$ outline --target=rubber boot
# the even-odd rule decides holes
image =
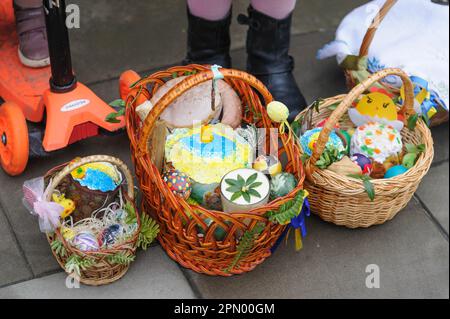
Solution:
[[[298,86],[292,73],[294,66],[294,59],[289,55],[290,41],[292,18],[292,14],[282,20],[275,19],[257,11],[251,5],[248,10],[248,16],[243,15],[239,15],[238,23],[249,26],[247,37],[247,52],[248,56],[247,65],[247,71],[255,76],[264,83],[272,94],[275,100],[282,102],[288,106],[290,113],[289,121],[294,120],[295,116],[308,105]]]
[[[218,21],[211,21],[192,15],[188,7],[187,11],[188,17],[188,44],[187,55],[183,63],[184,65],[193,64],[207,64],[212,65],[216,64],[226,68],[231,68],[230,45],[231,41],[230,36],[230,28],[232,15],[230,11],[226,18]]]

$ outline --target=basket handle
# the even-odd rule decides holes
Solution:
[[[172,104],[177,98],[192,88],[200,84],[208,81],[214,79],[214,73],[210,70],[205,70],[186,78],[170,90],[158,101],[145,120],[142,129],[139,144],[139,151],[140,155],[148,154],[149,150],[147,146],[154,127],[157,120],[168,106]],[[238,79],[245,82],[258,91],[262,96],[267,104],[273,100],[272,95],[264,85],[264,84],[253,76],[245,72],[233,69],[220,68],[220,72],[225,79]],[[145,79],[141,82],[137,85],[145,85]]]
[[[393,68],[389,68],[374,74],[359,84],[349,93],[345,97],[339,105],[333,112],[327,121],[320,134],[312,155],[306,166],[306,171],[309,176],[317,169],[316,164],[325,149],[330,134],[340,119],[347,111],[355,100],[362,94],[367,91],[369,87],[387,76],[394,75],[398,76],[403,80],[405,91],[405,100],[402,108],[399,112],[405,114],[405,120],[409,114],[410,115],[415,114],[414,107],[414,87],[408,75],[400,69]]]
[[[371,44],[380,25],[389,12],[392,7],[396,4],[398,0],[386,0],[386,1],[378,13],[375,17],[367,31],[363,40],[360,48],[359,57],[363,57],[368,55],[369,48]]]
[[[61,181],[73,171],[82,166],[89,163],[96,162],[107,162],[117,166],[124,175],[127,181],[127,190],[128,196],[130,200],[134,200],[134,183],[132,175],[126,164],[124,162],[117,158],[105,155],[96,155],[92,156],[85,157],[78,161],[71,163],[66,166],[52,179],[47,192],[47,199],[49,202],[54,191]]]

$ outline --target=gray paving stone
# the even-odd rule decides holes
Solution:
[[[449,196],[448,198],[449,190],[449,163],[446,162],[439,165],[433,166],[423,180],[416,194],[427,207],[440,224],[441,224],[448,234],[449,230]]]
[[[449,122],[441,125],[437,127],[431,129],[434,141],[435,155],[434,159],[434,163],[438,163],[449,159]]]
[[[127,162],[131,167],[129,151],[129,144],[126,135],[111,137],[99,137],[81,142],[73,145],[62,151],[55,153],[52,157],[31,160],[25,173],[18,177],[9,177],[0,170],[0,199],[2,206],[10,221],[13,229],[32,269],[34,275],[38,276],[58,269],[58,265],[51,254],[49,246],[44,235],[40,233],[37,219],[28,212],[22,205],[22,185],[25,180],[44,175],[51,168],[71,160],[78,156],[84,156],[96,154],[104,154],[116,156]]]
[[[98,287],[92,287],[81,285],[79,289],[68,289],[65,284],[66,282],[66,274],[62,272],[49,276],[7,287],[0,289],[0,299],[28,298],[47,299],[95,299],[99,298],[106,299],[164,299],[168,298],[181,299],[193,299],[195,296],[178,266],[169,259],[158,245],[145,252],[140,252],[126,275],[120,280],[110,285]]]
[[[114,0],[100,0],[96,1],[82,0],[76,0],[71,3],[79,4],[81,12],[81,28],[71,30],[71,39],[74,64],[78,76],[81,81],[89,83],[116,77],[124,70],[131,68],[137,71],[150,70],[165,65],[177,63],[184,57],[186,44],[186,13],[185,1],[179,0],[152,1]],[[344,15],[355,7],[366,2],[364,1],[337,0],[333,1],[321,0],[314,1],[300,0],[295,13],[293,30],[294,34],[307,33],[319,30],[334,30]],[[245,26],[239,26],[234,20],[232,28],[233,49],[243,48],[244,44],[246,31]],[[234,16],[245,11],[249,1],[240,0],[234,2]]]
[[[412,201],[407,208],[394,219],[386,224],[368,229],[352,230],[322,222],[316,216],[308,220],[308,237],[304,239],[304,249],[296,254],[291,239],[288,246],[282,245],[275,254],[252,272],[244,275],[228,278],[209,277],[189,271],[191,279],[204,298],[300,298],[448,298],[449,294],[448,282],[449,278],[449,250],[448,241],[444,239],[416,201]],[[372,264],[378,265],[380,270],[380,289],[366,289],[366,267]]]
[[[32,276],[31,270],[21,252],[13,233],[12,232],[6,217],[3,212],[0,206],[0,279],[0,287],[11,283],[23,280],[30,279]]]

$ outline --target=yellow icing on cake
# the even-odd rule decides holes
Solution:
[[[222,124],[218,124],[209,126],[210,132],[215,137],[210,143],[204,143],[201,138],[202,134],[201,127],[195,127],[191,129],[176,129],[168,138],[166,144],[166,158],[168,162],[171,162],[174,168],[186,174],[196,182],[204,184],[220,183],[221,179],[229,172],[241,168],[246,168],[251,167],[253,152],[252,147],[230,127]]]

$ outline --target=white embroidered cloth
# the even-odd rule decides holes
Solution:
[[[395,67],[403,69],[411,76],[421,77],[429,82],[429,89],[436,92],[448,108],[449,104],[449,6],[436,4],[429,0],[398,0],[381,23],[369,49],[368,60],[368,68],[372,72],[388,67]],[[336,56],[339,64],[343,61],[347,55],[358,55],[364,37],[368,28],[386,0],[374,0],[350,12],[341,23],[336,32],[336,40],[324,46],[318,53],[318,60]],[[397,77],[393,77],[388,80],[390,84],[400,87],[401,83]]]

